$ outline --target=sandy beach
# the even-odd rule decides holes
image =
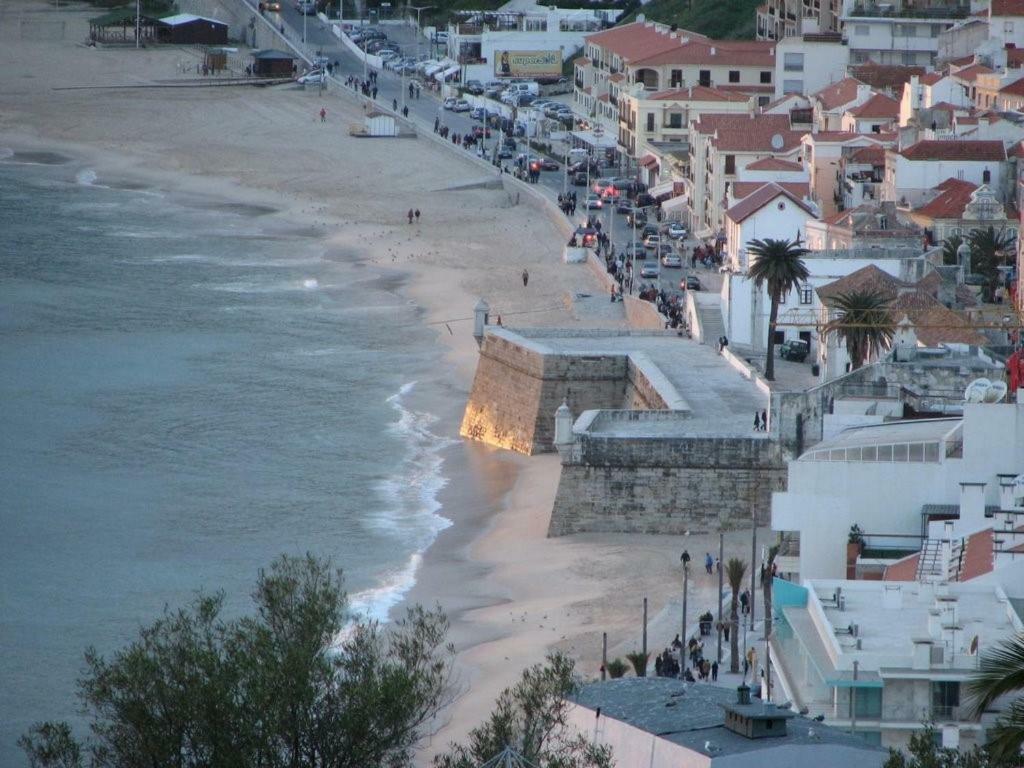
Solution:
[[[373,270],[396,271],[445,350],[453,414],[464,405],[477,359],[470,318],[474,303],[483,295],[506,325],[617,326],[625,324],[587,268],[560,262],[561,235],[543,211],[496,188],[457,189],[487,180],[490,172],[427,139],[364,140],[348,136],[348,126],[361,120],[363,112],[351,94],[307,92],[290,85],[270,88],[54,90],[71,85],[122,85],[171,79],[196,52],[179,48],[99,49],[82,46],[93,9],[61,9],[69,28],[63,41],[21,39],[14,24],[0,31],[0,146],[20,151],[64,152],[94,167],[98,174],[134,178],[204,199],[228,199],[273,210],[277,223],[314,232],[324,239],[326,252]],[[602,633],[607,631],[610,657],[639,648],[642,600],[649,599],[650,647],[659,651],[679,630],[681,575],[678,555],[686,547],[698,562],[706,551],[717,551],[718,537],[684,537],[585,535],[547,540],[546,529],[560,469],[556,455],[527,458],[460,441],[451,451],[460,475],[451,477],[442,498],[452,523],[427,553],[408,601],[441,604],[450,613],[463,692],[423,755],[423,762],[450,740],[461,738],[489,707],[497,692],[554,647],[572,652],[586,676],[598,674]],[[691,579],[690,612],[715,609],[717,579],[700,573]],[[725,554],[750,558],[749,532],[727,536]],[[411,208],[421,209],[420,223],[409,226],[404,215]],[[8,8],[44,9],[42,5],[10,0]],[[519,278],[524,267],[531,274],[528,289]],[[327,123],[318,120],[321,105],[328,109]],[[444,431],[457,436],[455,420]]]

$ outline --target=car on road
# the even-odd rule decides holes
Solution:
[[[584,247],[593,247],[596,243],[597,229],[590,227],[579,226],[575,231],[575,235],[579,244]]]
[[[445,99],[442,106],[446,110],[454,110],[455,105],[458,100],[450,97]]]
[[[657,249],[662,243],[660,234],[655,233],[645,236],[643,242],[646,248],[651,249]]]
[[[588,178],[586,172],[580,171],[576,171],[572,176],[571,182],[575,186],[580,186],[585,187],[588,183]]]
[[[673,239],[681,239],[687,237],[688,231],[684,225],[678,222],[673,222],[668,225],[667,232],[668,236]]]
[[[645,213],[641,210],[633,208],[626,216],[626,223],[628,226],[645,227],[647,224],[647,218]]]
[[[659,268],[656,262],[646,263],[641,267],[640,274],[641,278],[658,278],[660,274]]]
[[[616,213],[623,214],[629,214],[633,212],[633,204],[628,198],[622,197],[615,206]]]
[[[778,347],[778,354],[781,359],[797,362],[804,362],[809,353],[809,343],[803,340],[786,340]]]
[[[661,259],[662,266],[668,268],[682,268],[682,263],[681,258],[677,255],[673,254],[664,254]]]
[[[514,157],[514,150],[504,145],[499,147],[497,154],[499,159],[509,159]]]
[[[475,137],[479,139],[482,138],[490,138],[491,134],[490,130],[481,125],[473,126],[472,132]]]
[[[312,84],[318,84],[322,82],[326,82],[326,71],[319,69],[312,69],[296,79],[296,82],[301,85]]]
[[[465,112],[469,112],[471,110],[471,106],[468,101],[463,99],[458,99],[452,107],[452,111],[459,113]]]
[[[639,259],[641,260],[646,259],[646,250],[640,242],[635,243],[629,242],[623,250],[623,254],[628,258]]]
[[[662,243],[653,249],[656,257],[660,258],[669,255],[675,255],[675,251],[670,243]]]
[[[608,188],[613,186],[611,177],[601,177],[593,181],[593,191],[599,195],[605,192]]]
[[[541,170],[548,171],[558,171],[560,168],[559,164],[555,161],[549,158],[542,158],[540,161]]]
[[[473,119],[483,121],[486,117],[486,110],[482,107],[474,107],[470,112],[469,116]]]
[[[281,9],[281,4],[276,0],[261,0],[259,3],[259,11],[279,12]]]
[[[588,210],[599,210],[603,208],[603,203],[600,196],[596,194],[589,194],[586,198],[584,207]]]
[[[699,278],[695,275],[689,275],[680,280],[680,290],[689,290],[700,291],[702,288]]]
[[[465,85],[465,90],[474,95],[483,95],[484,91],[484,85],[478,80],[468,80]]]

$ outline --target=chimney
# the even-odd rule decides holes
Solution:
[[[912,670],[928,670],[930,667],[930,656],[932,645],[931,639],[915,638],[913,642]]]
[[[927,625],[928,635],[931,639],[937,641],[941,639],[941,620],[942,614],[940,610],[933,608],[928,611]]]
[[[737,704],[741,706],[751,704],[751,691],[750,687],[742,683],[737,689]]]
[[[573,444],[573,435],[572,431],[573,421],[572,412],[565,400],[556,410],[554,418],[555,424],[554,445],[557,451],[564,456],[564,452]]]
[[[474,325],[473,335],[479,344],[483,342],[484,330],[488,323],[489,317],[489,304],[481,297],[474,308]]]
[[[713,45],[712,47],[710,47],[709,55],[711,56],[715,56],[716,54],[716,49]]]
[[[1001,510],[1012,510],[1019,507],[1014,496],[1015,479],[1017,475],[1000,473],[998,476],[999,480],[999,505]]]
[[[959,518],[961,535],[978,530],[985,527],[985,482],[960,482],[961,490]]]

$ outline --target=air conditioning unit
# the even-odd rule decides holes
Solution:
[[[932,666],[941,665],[944,663],[944,646],[932,646],[930,650],[930,662]]]

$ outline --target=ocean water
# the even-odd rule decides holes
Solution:
[[[113,651],[165,608],[187,602],[197,589],[225,589],[230,612],[246,609],[257,571],[280,553],[316,552],[343,566],[354,609],[380,620],[414,582],[419,556],[447,523],[438,504],[446,445],[436,414],[443,410],[438,355],[431,332],[418,325],[419,311],[397,292],[397,278],[372,273],[350,254],[325,252],[321,241],[264,207],[190,198],[104,178],[104,173],[51,153],[0,154],[0,767],[25,764],[14,742],[31,723],[44,718],[77,719],[74,686],[86,645]]]

